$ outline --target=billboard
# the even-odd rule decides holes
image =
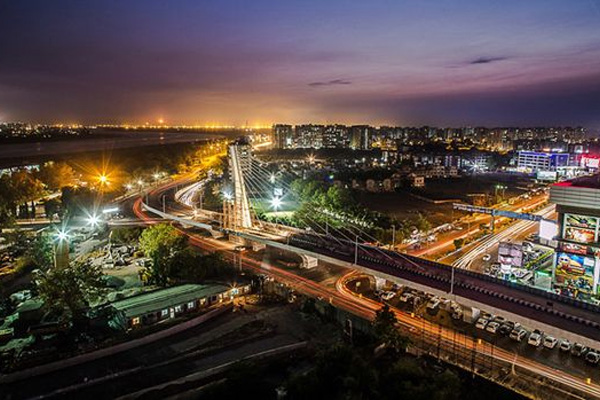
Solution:
[[[564,219],[564,228],[563,239],[585,244],[592,243],[597,241],[597,236],[598,218],[594,217],[574,214],[565,214]]]
[[[523,256],[522,245],[520,244],[508,242],[499,242],[498,258],[498,262],[503,266],[522,267]]]
[[[558,234],[558,224],[554,221],[542,219],[539,225],[539,237],[543,239],[549,240],[553,240]]]
[[[600,167],[600,157],[594,156],[585,155],[581,157],[581,164],[583,167],[597,169]]]
[[[558,252],[555,270],[555,283],[560,286],[573,290],[588,292],[593,292],[595,259],[591,257],[587,257],[582,255]]]
[[[549,171],[541,170],[537,172],[537,177],[536,175],[537,180],[544,181],[556,181],[558,178],[558,172],[556,171]]]

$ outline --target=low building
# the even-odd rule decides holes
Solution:
[[[244,285],[233,288],[216,284],[212,285],[186,284],[145,293],[111,303],[116,315],[111,324],[113,326],[129,329],[152,324],[171,319],[186,313],[195,312],[215,304],[231,301],[234,297],[250,293],[250,285]]]

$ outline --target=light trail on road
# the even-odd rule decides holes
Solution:
[[[487,252],[492,247],[498,244],[502,241],[506,241],[523,233],[533,228],[538,222],[534,221],[520,221],[504,229],[500,232],[484,239],[469,251],[453,262],[453,265],[458,268],[468,269],[476,258],[481,256]],[[547,218],[555,211],[555,205],[550,205],[534,214]]]
[[[300,293],[314,298],[326,300],[334,306],[372,322],[377,311],[382,307],[382,303],[357,295],[346,287],[346,282],[356,276],[357,272],[353,270],[336,281],[335,290],[331,290],[310,279],[299,276],[290,271],[282,269],[263,260],[257,260],[231,250],[229,245],[192,234],[181,228],[177,228],[180,232],[188,237],[190,244],[204,251],[219,251],[229,260],[234,262],[240,258],[242,267],[253,272],[266,274],[287,285]],[[462,347],[469,351],[474,351],[487,357],[491,356],[495,359],[511,364],[594,397],[600,398],[600,386],[583,378],[572,375],[564,371],[558,370],[524,357],[519,357],[514,353],[499,348],[485,341],[478,340],[453,330],[393,308],[395,314],[400,324],[408,329],[425,331],[447,344]],[[150,223],[153,219],[142,211],[142,197],[134,203],[133,210],[137,217]],[[167,185],[153,191],[154,195],[161,190],[166,190],[182,183],[174,181]],[[543,215],[554,211],[549,207],[539,212]]]

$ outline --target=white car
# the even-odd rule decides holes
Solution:
[[[597,365],[600,361],[600,354],[599,352],[595,350],[590,350],[585,356],[585,360],[589,363],[595,365]]]
[[[392,298],[396,296],[396,293],[391,291],[386,291],[388,292],[385,292],[381,295],[381,299],[387,301],[391,300]]]
[[[528,344],[533,346],[538,347],[541,345],[543,338],[543,332],[540,331],[536,329],[530,334],[528,341]]]
[[[569,352],[571,350],[572,346],[571,342],[565,339],[562,339],[560,342],[559,347],[561,351]]]
[[[492,321],[488,323],[485,329],[488,332],[494,334],[496,333],[500,325],[500,323],[496,321]]]
[[[559,341],[555,338],[551,336],[547,336],[544,338],[543,345],[544,347],[550,349],[554,349],[556,346],[558,342]]]
[[[520,342],[526,336],[527,332],[526,330],[522,328],[517,328],[519,329],[514,329],[510,334],[510,339]]]
[[[487,325],[490,321],[490,319],[486,317],[482,317],[477,320],[476,325],[475,325],[477,329],[481,329],[481,330],[485,329]]]

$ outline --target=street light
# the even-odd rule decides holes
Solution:
[[[280,197],[273,197],[271,200],[271,205],[274,209],[276,211],[282,205],[282,201]]]
[[[108,185],[109,183],[108,177],[104,174],[101,174],[98,178],[99,181],[101,185]]]
[[[224,191],[226,192],[223,192],[223,195],[226,200],[231,200],[233,199],[233,195],[228,191]]]
[[[93,228],[97,227],[99,225],[100,219],[96,214],[91,214],[87,219],[88,225],[92,227]]]
[[[271,199],[271,205],[273,208],[275,212],[275,220],[276,230],[278,227],[277,212],[278,208],[282,205],[282,201],[281,198],[276,196]]]
[[[65,241],[68,240],[69,236],[69,235],[67,231],[63,229],[61,229],[56,233],[56,237],[59,242]]]

